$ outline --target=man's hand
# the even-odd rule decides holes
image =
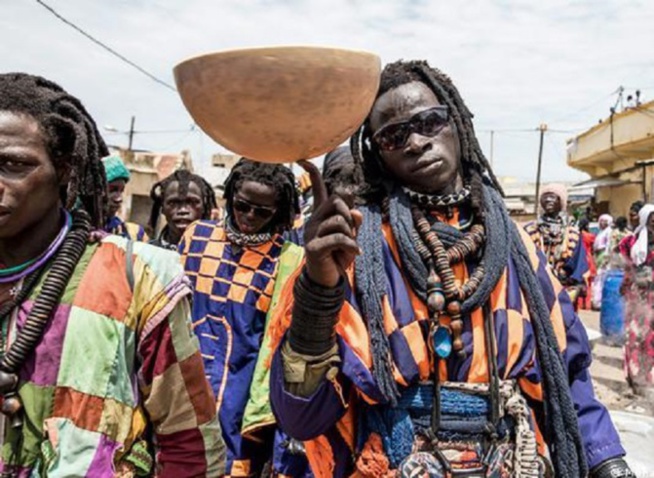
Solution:
[[[362,219],[360,212],[349,208],[343,199],[336,195],[328,196],[327,190],[320,172],[316,166],[307,161],[301,161],[297,163],[308,172],[311,179],[314,197],[314,210],[305,228],[304,236],[306,255],[306,271],[310,279],[314,282],[325,287],[334,287],[338,284],[340,277],[353,261],[356,255],[361,252],[356,240],[357,230],[361,223]]]

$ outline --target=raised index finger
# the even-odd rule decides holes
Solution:
[[[306,160],[302,160],[297,163],[309,174],[311,181],[313,196],[314,210],[322,204],[328,199],[328,193],[321,173],[317,166]]]

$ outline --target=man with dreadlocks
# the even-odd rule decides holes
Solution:
[[[545,477],[551,467],[556,477],[595,477],[632,476],[622,458],[624,451],[606,409],[595,399],[588,370],[591,357],[588,340],[568,296],[549,272],[546,261],[523,230],[512,223],[504,206],[500,188],[477,142],[469,112],[449,78],[423,61],[399,62],[388,65],[382,74],[379,92],[368,118],[352,140],[353,155],[364,167],[367,203],[353,211],[337,196],[327,197],[314,168],[310,167],[317,205],[305,231],[306,263],[288,283],[271,324],[271,344],[275,351],[271,366],[271,403],[280,427],[292,437],[304,441],[312,471],[320,478],[353,476],[376,477],[510,476]]]
[[[189,326],[189,288],[176,254],[111,235],[91,231],[103,227],[106,202],[106,185],[101,158],[108,153],[94,122],[78,99],[47,79],[20,73],[0,74],[0,396],[4,421],[0,471],[1,477],[144,476],[221,476],[224,468],[224,447],[219,426],[213,412],[215,403],[205,379],[201,356]]]
[[[187,227],[192,223],[201,219],[210,219],[213,209],[217,207],[215,194],[210,184],[200,176],[196,175],[185,169],[180,169],[161,181],[153,185],[150,195],[153,202],[150,220],[151,232],[156,233],[160,215],[163,214],[166,220],[166,224],[157,237],[150,244],[177,251],[180,239]]]
[[[567,215],[567,190],[564,184],[555,183],[544,186],[540,194],[539,200],[541,212],[537,220],[528,222],[524,227],[538,248],[545,256],[555,276],[567,290],[576,309],[578,296],[585,295],[589,265],[587,259],[587,253],[578,228],[572,223],[572,219]]]
[[[105,157],[102,161],[106,177],[107,191],[107,214],[106,223],[104,226],[105,231],[129,239],[142,242],[148,242],[149,239],[143,227],[138,224],[124,221],[117,215],[122,207],[124,193],[126,185],[129,181],[130,177],[130,173],[123,161],[119,156],[115,155]]]
[[[255,365],[265,363],[267,347],[262,345],[268,315],[286,278],[296,269],[302,257],[302,249],[283,238],[282,234],[290,228],[300,207],[293,172],[285,166],[259,163],[242,158],[234,167],[225,184],[226,216],[223,222],[199,221],[187,229],[180,244],[183,265],[194,289],[192,312],[194,330],[199,339],[208,378],[217,400],[217,409],[227,448],[227,474],[234,477],[257,476],[273,451],[274,471],[284,476],[303,477],[306,461],[297,443],[288,444],[288,440],[279,434],[272,440],[269,433],[274,420],[268,401],[268,374],[264,367]]]

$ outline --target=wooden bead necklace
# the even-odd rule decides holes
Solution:
[[[447,250],[421,210],[414,206],[411,211],[417,234],[414,238],[419,255],[428,264],[429,274],[427,281],[427,303],[431,319],[430,330],[432,351],[442,358],[447,358],[453,350],[461,356],[465,353],[462,339],[463,323],[461,308],[462,302],[471,296],[478,288],[485,273],[483,260],[464,284],[458,288],[452,266],[463,262],[476,254],[484,244],[485,236],[484,225],[474,224],[465,235]],[[450,319],[449,326],[441,323],[441,319],[446,314]]]

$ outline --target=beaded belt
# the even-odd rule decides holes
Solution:
[[[449,382],[440,383],[440,417],[438,430],[434,431],[431,424],[434,387],[432,383],[423,383],[404,389],[397,407],[375,406],[363,412],[363,432],[379,434],[385,453],[398,478],[423,478],[463,477],[506,478],[513,477],[540,478],[546,475],[544,462],[538,454],[535,434],[530,425],[531,415],[525,400],[514,381],[501,381],[500,386],[500,418],[495,424],[492,420],[489,385]]]

